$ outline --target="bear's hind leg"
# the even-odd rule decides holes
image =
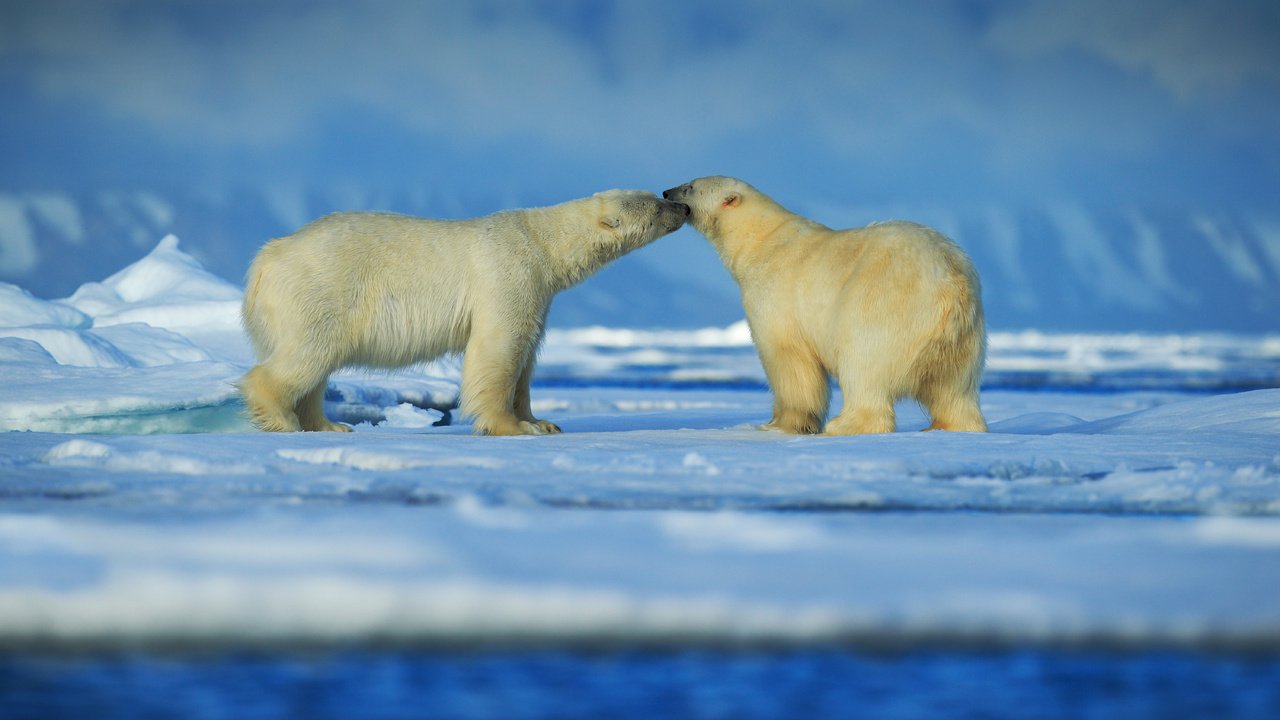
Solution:
[[[919,400],[932,419],[932,423],[926,430],[943,430],[965,432],[987,432],[987,426],[980,409],[976,393],[950,388],[941,389],[935,388],[926,388],[920,395]]]
[[[295,406],[295,411],[303,431],[325,431],[352,432],[351,427],[328,420],[324,413],[323,402],[327,381],[323,381],[314,388],[307,392]]]
[[[967,432],[987,432],[987,426],[979,406],[979,390],[981,367],[980,355],[971,348],[947,348],[943,346],[942,350],[951,349],[946,353],[936,347],[916,365],[923,370],[913,381],[914,389],[913,395],[930,415],[932,423],[926,430],[943,430]]]
[[[240,388],[245,401],[251,422],[261,430],[275,432],[292,432],[301,430],[302,426],[294,410],[294,397],[288,387],[276,379],[264,363],[253,368],[241,381]]]

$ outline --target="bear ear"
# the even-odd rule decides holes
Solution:
[[[722,204],[722,208],[732,208],[738,206],[741,202],[741,194],[734,192],[725,195]]]
[[[620,227],[621,223],[621,218],[617,216],[605,216],[600,219],[601,226],[612,229],[616,229]]]

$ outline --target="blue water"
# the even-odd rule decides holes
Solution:
[[[7,720],[61,718],[187,718],[251,720],[257,718],[804,718],[1126,718],[1280,718],[1280,656],[1226,656],[1173,652],[1122,654],[1034,649],[982,652],[943,650],[880,654],[832,649],[725,651],[447,651],[356,650],[308,654],[292,652],[244,654],[117,654],[81,656],[0,656],[0,716]]]

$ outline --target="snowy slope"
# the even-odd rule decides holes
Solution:
[[[1192,331],[1280,332],[1280,217],[1196,208],[1092,207],[1068,201],[1048,201],[1035,206],[983,205],[860,206],[856,198],[806,200],[782,194],[780,201],[832,227],[856,227],[878,219],[903,218],[929,223],[951,235],[972,254],[983,277],[989,323],[994,330],[1119,331],[1183,332]],[[168,232],[182,235],[187,251],[218,276],[239,283],[252,256],[267,239],[290,232],[311,219],[334,210],[382,209],[439,217],[469,217],[512,206],[550,204],[565,197],[461,197],[453,193],[423,189],[377,192],[339,188],[320,190],[276,187],[182,195],[143,191],[95,193],[0,193],[0,280],[15,283],[42,297],[61,297],[110,268],[123,266]],[[553,326],[696,327],[727,325],[742,315],[736,289],[705,240],[688,228],[616,263],[554,303]]]
[[[770,408],[744,325],[663,332],[610,328],[558,330],[548,336],[534,411],[561,424],[561,436],[476,438],[465,421],[434,427],[457,395],[456,363],[394,373],[343,373],[330,388],[327,411],[358,425],[352,434],[264,434],[245,426],[232,383],[250,360],[236,321],[239,289],[208,273],[169,237],[137,263],[60,301],[41,301],[16,286],[0,286],[0,422],[13,432],[0,433],[0,647],[374,643],[830,643],[909,646],[938,642],[1280,649],[1280,388],[1280,342],[1275,337],[1011,334],[993,336],[992,375],[1039,380],[989,384],[982,401],[993,432],[983,435],[915,432],[928,424],[917,408],[903,404],[896,434],[852,438],[792,437],[756,430]],[[1249,392],[1206,394],[1209,377],[1226,377]]]

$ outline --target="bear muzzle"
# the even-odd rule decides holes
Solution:
[[[665,206],[663,216],[668,223],[669,232],[679,229],[689,218],[691,214],[691,208],[687,204],[671,201],[663,201]]]
[[[686,184],[663,191],[662,196],[664,199],[671,200],[680,200],[687,196],[691,188],[691,184],[687,183]]]

